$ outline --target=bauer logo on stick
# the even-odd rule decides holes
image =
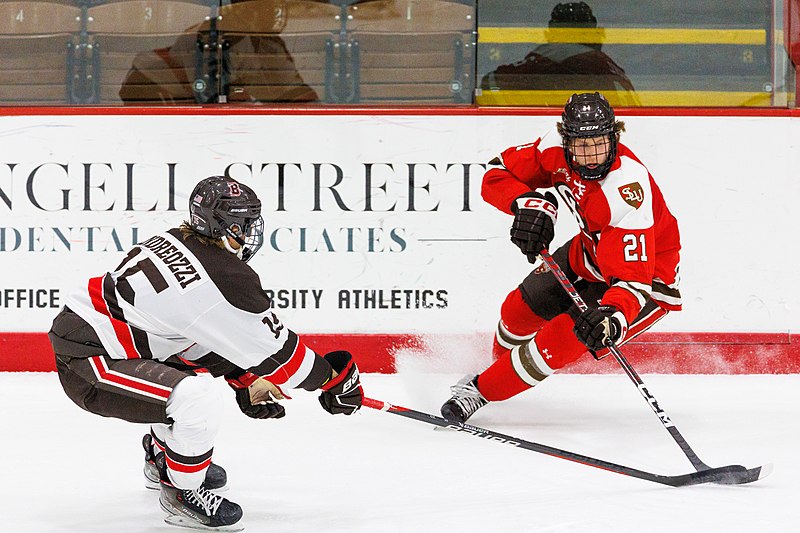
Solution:
[[[618,188],[622,198],[625,202],[636,209],[638,209],[642,204],[644,200],[644,191],[639,183],[631,183]]]

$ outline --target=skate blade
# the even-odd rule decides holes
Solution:
[[[168,515],[164,520],[166,524],[190,529],[212,531],[221,531],[236,532],[244,530],[244,525],[240,523],[224,526],[212,527],[204,525],[187,517],[176,515]]]

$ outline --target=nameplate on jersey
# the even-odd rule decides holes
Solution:
[[[644,192],[640,183],[636,182],[618,187],[619,192],[623,200],[629,205],[635,209],[638,209],[643,204],[644,198]]]
[[[207,277],[203,269],[193,264],[192,259],[197,260],[186,249],[172,242],[166,237],[162,235],[156,235],[138,245],[153,253],[172,274],[177,282],[177,288],[183,292],[200,285]]]

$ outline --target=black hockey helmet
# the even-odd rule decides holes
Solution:
[[[212,239],[220,239],[229,251],[239,254],[242,260],[246,262],[256,253],[263,243],[264,224],[261,215],[261,202],[251,188],[233,179],[222,176],[211,176],[200,181],[191,193],[189,205],[190,218],[189,224],[193,231]],[[231,247],[226,237],[232,237],[241,247],[237,251]]]
[[[583,179],[590,180],[599,180],[606,176],[616,157],[619,133],[623,128],[622,123],[616,121],[613,109],[602,94],[595,92],[589,93],[574,94],[569,98],[562,115],[562,121],[558,123],[558,130],[562,138],[562,144],[567,162],[572,169],[580,174]],[[606,152],[607,156],[604,162],[594,167],[584,166],[578,164],[571,149],[572,144],[576,138],[600,137],[605,136],[608,141]]]

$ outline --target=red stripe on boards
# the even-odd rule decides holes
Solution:
[[[88,285],[89,294],[93,305],[96,311],[104,315],[110,320],[116,336],[126,354],[126,359],[136,359],[141,358],[134,345],[131,333],[127,324],[111,316],[107,304],[103,295],[103,283],[105,276],[90,279]]]
[[[757,332],[645,332],[621,347],[626,358],[639,373],[678,374],[800,374],[800,335],[788,332],[761,333]],[[346,350],[352,353],[360,371],[366,373],[394,373],[396,369],[396,357],[413,359],[419,354],[419,360],[435,363],[437,358],[457,360],[457,354],[464,352],[471,354],[486,352],[487,362],[492,347],[493,333],[488,331],[479,333],[414,335],[404,334],[303,334],[304,344],[320,355],[335,350]],[[38,332],[0,332],[0,371],[55,371],[54,354],[46,333]],[[596,362],[588,353],[574,364],[560,371],[566,373],[592,374],[623,373],[611,356]],[[447,371],[440,365],[435,365],[437,373]]]
[[[224,104],[220,105],[211,105],[134,107],[123,106],[109,107],[92,106],[26,107],[20,106],[0,107],[0,116],[104,116],[260,116],[324,116],[328,115],[343,116],[537,116],[550,116],[559,117],[563,111],[563,106],[537,107],[519,106],[513,107],[466,105],[456,105],[443,107],[431,106],[345,105],[333,107],[314,105],[301,106],[289,105],[257,106]],[[741,117],[800,117],[800,108],[759,107],[619,107],[613,110],[618,117],[639,116],[714,117],[720,116]]]

